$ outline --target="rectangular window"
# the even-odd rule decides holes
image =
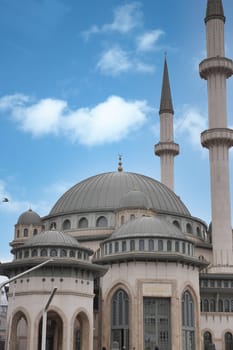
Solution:
[[[125,252],[126,250],[126,241],[122,241],[122,251]]]
[[[139,242],[139,249],[140,251],[144,251],[144,240],[140,239]]]
[[[135,249],[135,241],[134,240],[130,240],[130,251],[134,251]]]

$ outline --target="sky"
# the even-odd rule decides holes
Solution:
[[[180,154],[175,160],[175,190],[192,214],[209,223],[211,219],[208,152],[200,146],[200,132],[207,128],[207,83],[198,76],[198,64],[205,56],[205,18],[206,0],[143,0],[135,1],[127,0],[0,0],[0,148],[1,152],[0,175],[0,198],[9,197],[9,202],[0,202],[0,261],[6,261],[11,259],[9,242],[13,240],[14,228],[20,214],[31,208],[43,217],[47,215],[60,196],[73,185],[92,175],[117,170],[119,153],[123,156],[123,171],[140,173],[160,180],[160,159],[154,155],[154,144],[159,143],[159,110],[164,60],[166,52],[174,110],[174,139],[180,146]],[[233,0],[223,0],[226,19],[225,31],[226,57],[233,58]],[[227,97],[229,127],[233,125],[233,79],[229,79]],[[232,175],[233,153],[230,151],[230,170]]]

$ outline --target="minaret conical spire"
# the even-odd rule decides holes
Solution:
[[[207,5],[205,21],[206,22],[211,19],[216,18],[221,19],[225,22],[224,10],[223,7],[222,0],[208,0]]]
[[[162,90],[161,94],[160,111],[159,110],[160,118],[160,142],[155,145],[155,154],[160,157],[161,182],[174,191],[174,157],[179,154],[179,144],[174,143],[173,136],[173,114],[174,114],[171,95],[169,79],[167,61],[165,56],[163,77]]]
[[[162,89],[160,105],[160,109],[159,113],[170,113],[174,114],[173,106],[172,101],[170,86],[169,76],[168,72],[168,68],[167,64],[166,55],[165,56],[164,65],[163,80],[162,85]]]

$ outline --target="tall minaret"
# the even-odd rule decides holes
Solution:
[[[208,129],[201,134],[201,140],[202,146],[209,149],[211,185],[212,228],[213,258],[212,268],[213,272],[223,272],[228,270],[226,266],[233,265],[232,240],[231,213],[230,202],[229,167],[229,149],[233,144],[233,130],[227,127],[226,94],[226,79],[230,77],[233,73],[233,61],[225,57],[224,46],[224,29],[225,19],[222,2],[221,0],[208,0],[205,20],[206,26],[207,54],[207,58],[200,63],[199,69],[201,78],[206,79],[208,88]]]
[[[174,190],[174,158],[179,152],[179,144],[174,143],[173,136],[173,114],[174,114],[171,94],[166,56],[165,55],[162,89],[160,107],[159,116],[160,114],[160,142],[155,145],[155,154],[160,157],[161,177],[161,182],[167,186],[172,190]]]

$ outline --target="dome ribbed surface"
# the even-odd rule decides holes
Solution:
[[[97,175],[89,178],[77,184],[70,189],[56,202],[49,215],[59,215],[67,213],[72,213],[92,211],[103,210],[115,210],[119,208],[121,199],[125,194],[134,189],[143,192],[151,203],[151,208],[159,212],[163,212],[176,213],[182,215],[190,215],[188,210],[177,195],[167,187],[161,183],[149,177],[135,173],[123,172],[112,172]]]
[[[141,208],[148,209],[152,207],[152,205],[150,201],[146,195],[141,191],[137,190],[133,190],[131,191],[130,191],[121,198],[119,207],[122,208]]]
[[[39,246],[54,246],[79,247],[79,244],[77,240],[71,236],[68,235],[58,231],[47,231],[45,232],[37,235],[27,240],[24,246],[30,247]]]
[[[161,236],[166,237],[185,238],[182,232],[176,227],[174,225],[159,217],[150,217],[144,216],[130,221],[121,227],[111,235],[110,239],[120,238],[125,237],[156,236],[160,237]]]
[[[17,224],[28,225],[40,225],[41,223],[41,219],[39,215],[35,212],[30,209],[29,210],[21,214],[18,220]]]

